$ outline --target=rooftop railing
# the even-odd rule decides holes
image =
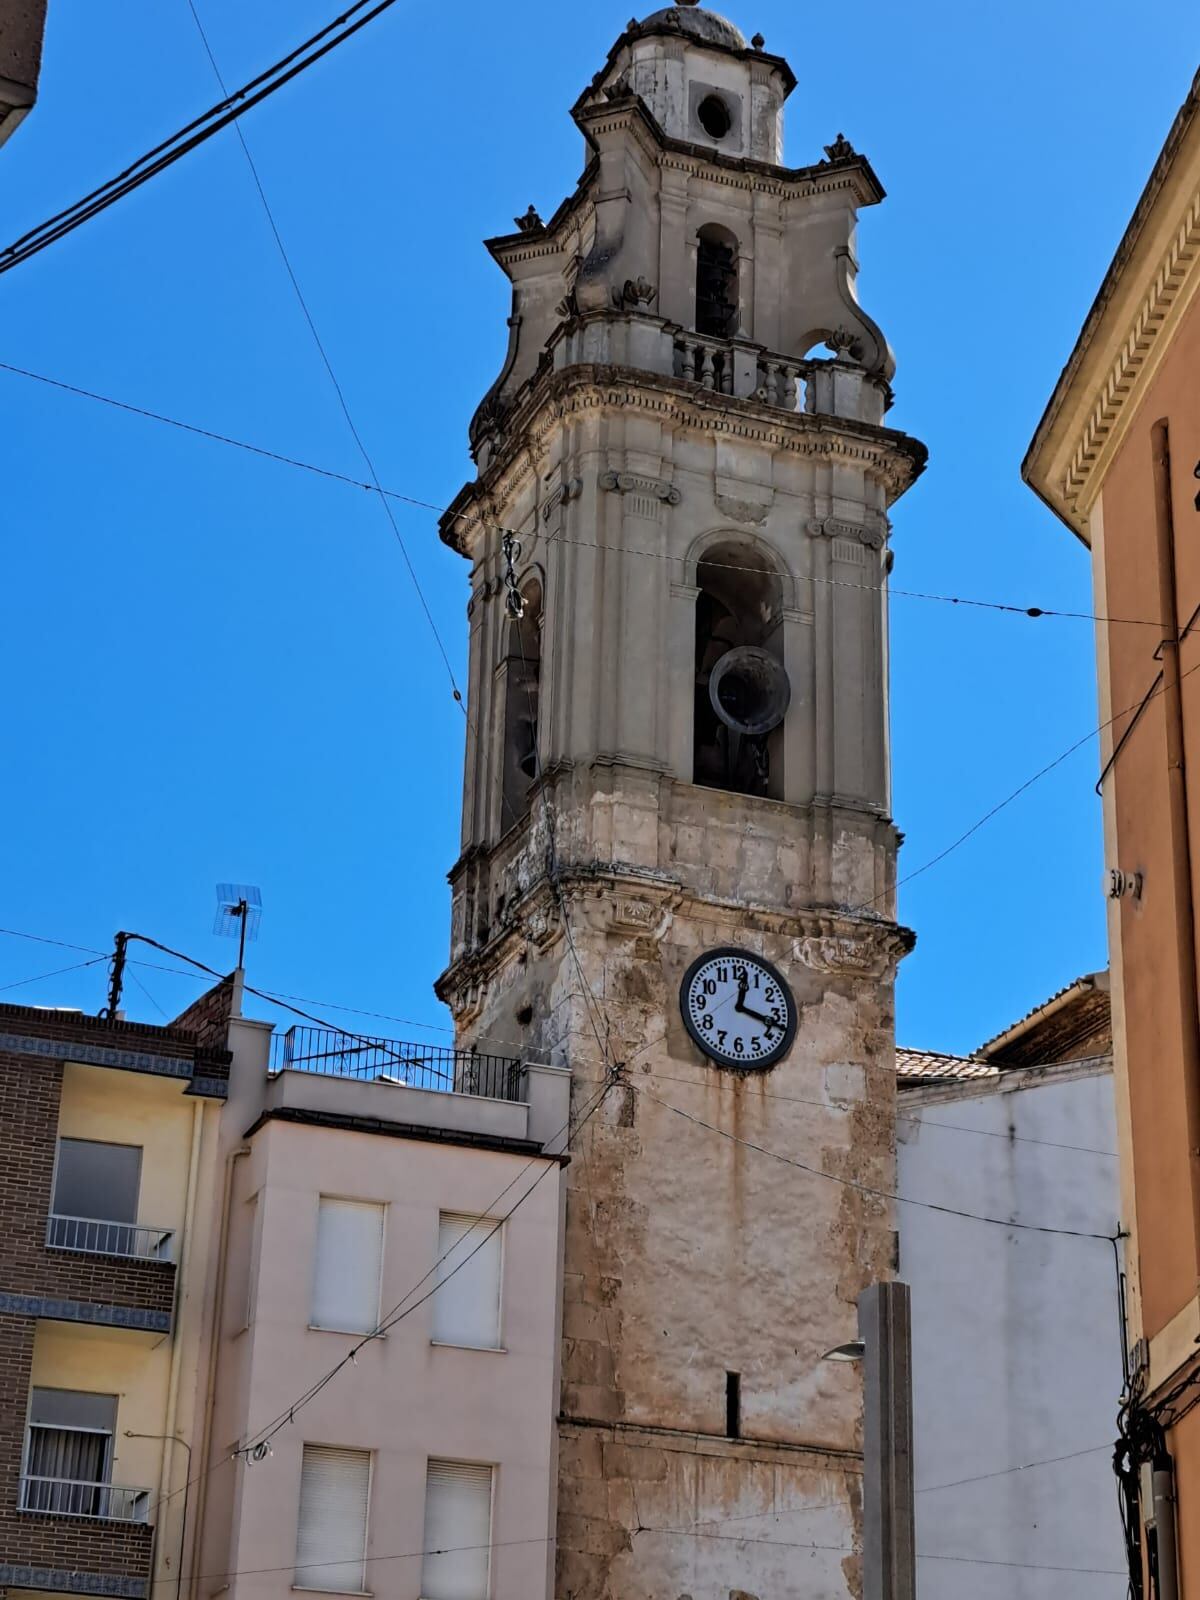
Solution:
[[[48,1216],[47,1246],[80,1253],[112,1255],[142,1260],[173,1261],[173,1230],[156,1227],[55,1214]]]
[[[151,1493],[149,1489],[41,1476],[26,1475],[21,1478],[20,1504],[21,1510],[78,1518],[115,1520],[142,1523],[148,1522]]]
[[[516,1102],[523,1100],[523,1075],[520,1060],[472,1051],[341,1033],[335,1030],[298,1025],[272,1037],[270,1071],[296,1070],[372,1083],[474,1095]]]

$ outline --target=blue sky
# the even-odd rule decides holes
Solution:
[[[447,955],[447,870],[457,853],[462,721],[388,525],[375,498],[0,372],[0,424],[6,444],[4,887],[0,923],[82,945],[106,947],[117,927],[141,930],[217,966],[232,965],[233,946],[211,936],[214,883],[227,878],[261,885],[266,909],[250,979],[265,987],[444,1026],[431,986]],[[930,445],[929,471],[895,510],[896,587],[1090,611],[1087,554],[1019,482],[1020,458],[1200,56],[1200,29],[1191,0],[1163,0],[1129,88],[1136,19],[1126,4],[969,6],[932,3],[835,8],[743,0],[732,18],[790,59],[800,81],[788,109],[787,160],[809,163],[840,129],[872,159],[890,198],[862,219],[860,293],[899,355],[893,421]],[[581,150],[568,108],[627,19],[629,5],[426,7],[402,3],[242,121],[299,277],[384,484],[443,505],[470,474],[465,424],[502,359],[507,286],[479,244],[532,202],[547,216],[578,177]],[[357,476],[356,452],[282,270],[232,130],[0,282],[0,359]],[[1105,955],[1095,743],[1057,769],[942,863],[902,890],[901,917],[920,937],[898,984],[899,1035],[910,1045],[967,1050]],[[895,807],[910,873],[1097,722],[1091,624],[1018,618],[898,596],[892,604]],[[218,97],[185,0],[51,0],[40,103],[0,154],[0,225],[6,242],[108,176]],[[240,84],[329,17],[330,0],[196,0],[227,80]],[[457,669],[465,648],[466,565],[440,545],[431,513],[399,507],[399,525]],[[127,1007],[143,1021],[174,1013],[198,991],[195,981],[141,968]],[[2,991],[5,999],[100,1008],[104,968]],[[0,936],[0,986],[83,957]]]

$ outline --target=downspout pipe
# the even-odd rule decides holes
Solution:
[[[1176,977],[1182,1016],[1181,1039],[1193,1235],[1193,1257],[1196,1279],[1200,1283],[1200,1010],[1188,797],[1180,671],[1180,649],[1168,422],[1164,419],[1155,423],[1151,437],[1160,615],[1169,633],[1161,645],[1167,760],[1167,782],[1176,933]]]
[[[198,1481],[198,1500],[194,1524],[196,1532],[192,1547],[192,1595],[196,1595],[203,1551],[204,1520],[207,1503],[208,1480],[212,1469],[209,1464],[219,1349],[224,1327],[224,1305],[227,1271],[228,1240],[235,1167],[238,1160],[251,1154],[250,1146],[244,1144],[231,1149],[226,1158],[219,1229],[216,1282],[208,1334],[208,1366],[206,1378],[204,1411],[200,1442],[202,1468]]]

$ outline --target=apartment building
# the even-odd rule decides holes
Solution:
[[[205,1283],[213,1266],[210,1231],[216,1208],[217,1133],[229,1075],[221,1015],[231,989],[224,984],[167,1028],[25,1006],[0,1005],[0,1234],[5,1242],[0,1277],[0,1585],[14,1590],[91,1593],[143,1600],[154,1582],[178,1588],[189,1529],[187,1487],[203,1398],[196,1384],[208,1337]]]
[[[1200,791],[1195,779],[1200,713],[1196,690],[1200,444],[1200,79],[1197,74],[1178,111],[1029,448],[1022,471],[1027,482],[1090,551],[1095,597],[1104,827],[1123,1223],[1130,1234],[1128,1320],[1133,1362],[1123,1419],[1125,1455],[1123,1489],[1133,1571],[1155,1597],[1200,1596],[1200,1057],[1200,968],[1198,962]]]
[[[219,1331],[209,1382],[211,1422],[196,1503],[200,1532],[191,1593],[282,1599],[294,1590],[426,1600],[528,1600],[552,1594],[563,1213],[569,1074],[563,1069],[300,1026],[284,1032],[236,1015],[230,1028],[231,1083],[222,1144],[221,1273],[214,1292]]]

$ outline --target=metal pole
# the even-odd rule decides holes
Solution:
[[[1180,660],[1169,434],[1167,421],[1159,420],[1152,429],[1152,449],[1156,546],[1160,614],[1165,633],[1161,648],[1167,763],[1167,792],[1173,878],[1175,975],[1181,1010],[1181,1059],[1189,1170],[1194,1273],[1200,1276],[1200,1001],[1197,994],[1196,935],[1193,893],[1183,711],[1180,682]]]
[[[127,932],[119,931],[115,936],[115,948],[111,961],[108,1003],[101,1015],[110,1019],[115,1019],[119,1010],[122,995],[127,943],[131,937]]]
[[[913,1451],[910,1290],[903,1282],[884,1282],[869,1286],[858,1299],[859,1330],[864,1346],[864,1565],[864,1600],[916,1600]]]

